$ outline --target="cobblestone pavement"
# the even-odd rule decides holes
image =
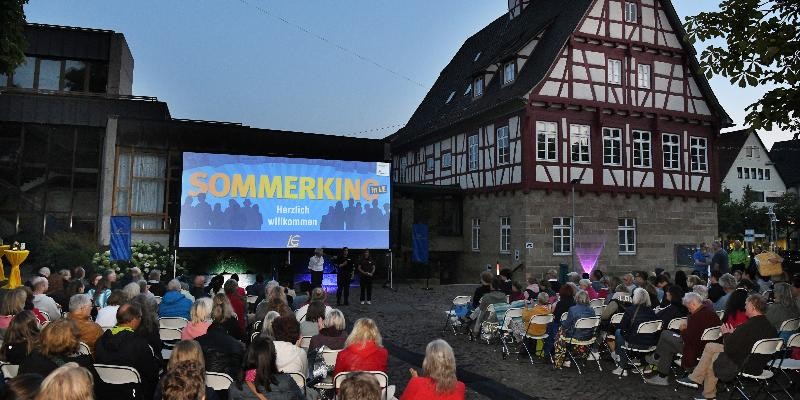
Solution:
[[[673,386],[659,387],[644,384],[639,376],[634,374],[620,379],[611,373],[615,366],[609,361],[602,363],[603,371],[598,371],[596,363],[592,362],[580,377],[574,367],[558,371],[550,365],[539,363],[531,365],[529,361],[517,361],[514,352],[506,361],[502,357],[499,345],[468,341],[465,336],[454,336],[451,331],[444,336],[454,349],[459,369],[459,379],[467,383],[467,399],[604,399],[650,399],[693,398],[694,392],[682,388],[676,393]],[[349,323],[360,317],[369,317],[376,320],[390,353],[389,368],[390,383],[397,386],[398,398],[409,379],[409,367],[420,370],[425,347],[429,341],[441,337],[445,311],[455,295],[471,295],[476,285],[455,285],[434,287],[430,292],[407,285],[400,285],[397,292],[375,287],[373,294],[374,300],[372,305],[359,305],[357,292],[351,295],[351,305],[342,308]]]

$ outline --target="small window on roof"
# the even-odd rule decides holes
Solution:
[[[449,103],[453,98],[455,94],[455,91],[452,91],[449,95],[446,101],[446,104],[450,104]]]
[[[479,61],[478,60],[480,57],[482,53],[480,50],[475,56],[473,60],[473,62]]]
[[[464,93],[465,96],[469,94],[470,94],[472,87],[472,83],[468,83],[468,84]]]

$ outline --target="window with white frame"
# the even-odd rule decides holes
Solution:
[[[435,161],[433,157],[430,157],[426,159],[426,172],[430,173],[434,171],[435,167]]]
[[[750,168],[744,168],[744,179],[750,179]]]
[[[614,59],[608,61],[608,71],[607,83],[614,84],[621,84],[622,68],[622,64],[620,60],[612,60]]]
[[[516,70],[516,62],[514,61],[510,61],[504,65],[504,75],[503,73],[504,80],[504,84],[508,84],[514,81],[515,80]]]
[[[618,166],[622,165],[622,156],[621,152],[622,146],[622,131],[618,128],[607,128],[603,127],[603,165]]]
[[[478,169],[479,163],[478,157],[479,155],[479,136],[476,134],[468,137],[468,166],[469,170],[473,171]]]
[[[619,243],[619,254],[624,255],[631,255],[636,254],[636,220],[632,218],[620,218],[619,221],[618,231]]]
[[[571,218],[567,217],[557,217],[553,219],[553,255],[560,255],[571,254],[572,237],[571,232]]]
[[[644,64],[638,64],[638,88],[649,89],[650,87],[651,73],[651,69],[650,65]]]
[[[168,155],[164,153],[144,152],[130,148],[120,148],[117,160],[117,171],[115,187],[114,209],[117,215],[131,215],[132,230],[139,231],[165,230],[167,218],[166,202],[167,195],[167,163]]]
[[[590,128],[588,125],[570,124],[570,137],[571,159],[572,163],[590,163]]]
[[[651,132],[636,130],[632,130],[633,152],[633,166],[639,168],[650,168],[652,165],[651,136]]]
[[[441,156],[441,168],[444,169],[448,169],[452,167],[452,153],[448,152],[444,152]]]
[[[506,164],[510,162],[510,152],[509,129],[508,125],[497,129],[497,164]]]
[[[758,169],[758,180],[763,180],[764,178],[763,169]]]
[[[743,171],[742,167],[737,167],[737,175],[739,179],[742,179],[743,177]]]
[[[764,170],[765,180],[771,180],[771,174],[770,169],[766,169]]]
[[[632,23],[638,23],[638,8],[636,2],[625,2],[625,22]]]
[[[510,251],[511,232],[510,217],[501,217],[500,222],[500,253],[509,253]]]
[[[707,151],[707,138],[691,137],[690,142],[691,172],[708,172]]]
[[[663,168],[669,170],[680,170],[680,140],[678,135],[674,134],[664,133],[662,136],[663,164]]]
[[[471,245],[472,251],[480,251],[480,235],[481,225],[480,227],[481,222],[480,218],[472,218],[471,223]]]
[[[481,76],[476,78],[473,82],[473,97],[477,98],[478,97],[482,96],[484,87],[484,78],[485,77]]]
[[[537,160],[542,161],[557,161],[557,124],[553,122],[547,122],[537,121],[536,127],[537,131],[536,138]]]
[[[399,177],[398,178],[399,182],[406,182],[408,181],[407,172],[407,161],[406,157],[401,157],[400,160],[399,170],[398,173]]]

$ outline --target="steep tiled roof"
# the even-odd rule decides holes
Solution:
[[[787,186],[792,186],[800,184],[800,138],[794,140],[784,141],[774,143],[769,155]]]
[[[722,133],[717,141],[718,167],[721,180],[725,177],[732,166],[751,132],[750,128],[736,131]]]

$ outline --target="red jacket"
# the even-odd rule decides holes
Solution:
[[[435,381],[428,377],[412,377],[399,400],[429,399],[448,400],[461,400],[465,399],[465,384],[457,380],[455,388],[451,392],[445,393],[436,393]]]
[[[687,327],[680,334],[684,344],[683,350],[682,365],[683,368],[692,368],[697,365],[697,358],[702,354],[705,344],[700,339],[705,329],[721,325],[719,318],[713,308],[703,305],[693,314],[689,314],[687,321]]]
[[[244,332],[246,325],[245,304],[241,297],[236,294],[232,295],[227,296],[230,302],[235,313],[236,313],[239,324],[242,328]]]
[[[353,371],[387,371],[388,355],[388,351],[384,348],[379,346],[374,342],[370,341],[363,343],[350,345],[338,353],[334,372],[334,376],[339,373]]]

